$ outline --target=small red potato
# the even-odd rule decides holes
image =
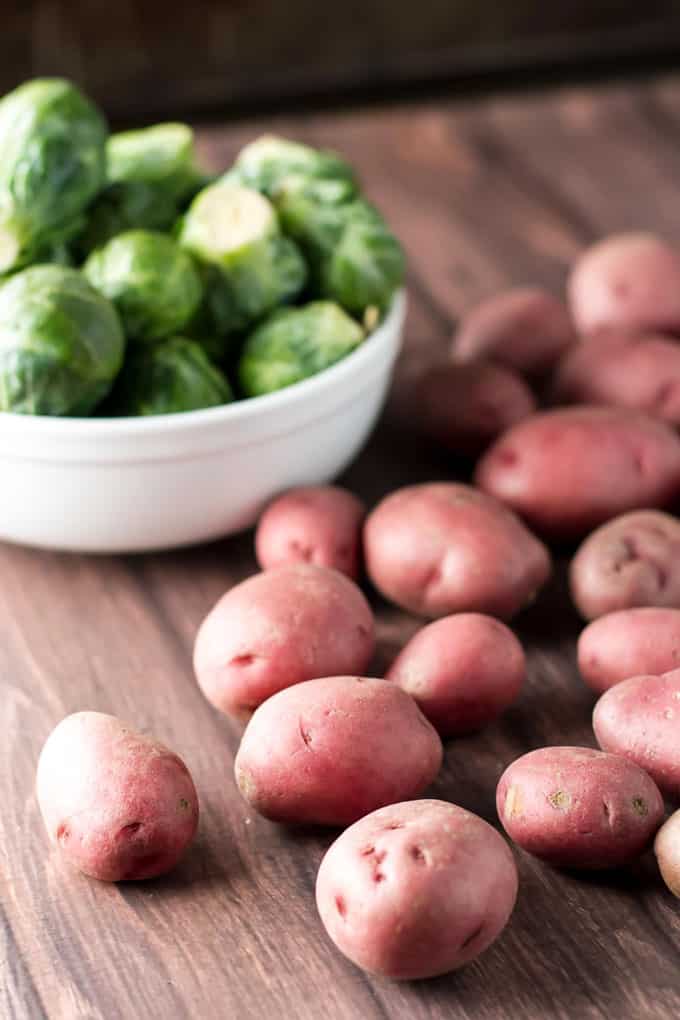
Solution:
[[[433,781],[442,763],[442,744],[435,730],[421,713],[413,699],[395,685],[385,680],[350,676],[341,676],[306,682],[279,692],[259,707],[248,724],[235,760],[235,777],[241,794],[257,812],[277,822],[345,826],[381,806],[419,795]]]
[[[674,333],[680,331],[680,253],[663,239],[649,233],[626,233],[608,237],[587,249],[573,266],[568,285],[569,308],[578,331],[583,334],[607,327]]]
[[[464,315],[452,343],[452,358],[457,362],[466,362],[488,356],[525,375],[534,376],[546,373],[576,339],[570,316],[564,304],[550,293],[538,287],[517,287],[503,292],[481,302]]]
[[[399,606],[426,617],[437,617],[463,611],[476,611],[509,619],[533,599],[550,575],[551,566],[548,550],[524,526],[518,518],[499,503],[470,486],[451,483],[431,483],[403,488],[385,497],[367,518],[364,530],[364,556],[370,579],[384,595]]]
[[[555,866],[584,869],[599,869],[616,867],[631,861],[645,850],[662,821],[664,811],[663,800],[654,782],[644,770],[625,758],[582,747],[545,747],[524,755],[512,763],[502,775],[497,790],[497,810],[506,832],[523,849]]]
[[[218,602],[204,620],[197,635],[194,652],[194,666],[199,685],[211,704],[226,714],[246,719],[265,699],[282,689],[309,679],[347,673],[363,673],[372,656],[375,642],[373,614],[363,594],[351,580],[336,571],[308,564],[297,564],[272,569],[249,578],[228,591]]]
[[[478,464],[475,477],[477,484],[486,492],[504,502],[542,533],[562,538],[579,536],[619,514],[637,508],[667,506],[680,495],[680,437],[664,423],[633,411],[601,407],[576,407],[554,410],[538,414],[514,426],[492,445]]]
[[[658,831],[654,845],[654,850],[662,877],[667,887],[676,897],[680,898],[680,811],[675,811]]]
[[[598,743],[606,751],[623,756],[643,768],[654,780],[662,792],[674,799],[680,799],[680,669],[658,676],[651,675],[632,677],[610,688],[598,700],[593,713],[593,726]]]
[[[83,873],[100,880],[113,882],[153,878],[172,869],[193,839],[198,824],[199,804],[193,781],[182,759],[160,743],[129,728],[119,718],[99,712],[83,711],[65,717],[50,734],[39,757],[36,785],[37,799],[48,834],[60,857]]]
[[[680,425],[680,346],[675,340],[652,334],[629,334],[616,330],[607,330],[573,347],[561,361],[556,372],[553,389],[556,403],[610,405],[642,411],[676,426]]]
[[[598,694],[631,677],[649,674],[659,675],[680,667],[680,609],[652,608],[645,607],[611,613],[596,620],[583,630],[578,641],[578,664],[583,679]]]
[[[519,882],[513,856],[503,838],[481,818],[449,802],[422,800],[385,807],[357,821],[333,843],[320,864],[316,886],[317,907],[326,932],[339,950],[358,966],[370,972],[397,979],[425,978],[457,969],[480,955],[500,934],[513,911]]]
[[[512,425],[535,412],[536,402],[530,390],[521,377],[510,368],[488,361],[481,361],[458,365],[448,363],[431,366],[414,381],[407,404],[410,419],[420,432],[455,453],[474,455],[480,452],[494,439]]]
[[[294,563],[309,563],[335,569],[356,580],[360,571],[361,526],[366,512],[364,504],[348,490],[333,485],[292,489],[274,500],[265,510],[258,523],[255,539],[257,560],[263,570]]]
[[[581,544],[570,566],[570,588],[575,605],[587,620],[620,610],[637,607],[680,607],[680,521],[669,514],[656,511],[634,511],[616,518],[597,529]]]
[[[526,676],[526,663],[522,646],[510,629],[496,619],[477,613],[461,613],[438,620],[421,629],[403,649],[389,670],[386,678],[396,683],[414,698],[421,710],[443,737],[472,732],[491,722],[517,699]]]

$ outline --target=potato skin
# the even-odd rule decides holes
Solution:
[[[194,665],[198,683],[208,700],[223,713],[246,719],[258,705],[277,691],[309,679],[351,672],[363,673],[372,656],[375,642],[373,614],[363,594],[351,580],[336,571],[308,564],[297,564],[275,568],[253,576],[226,592],[203,621],[197,636],[194,651]]]
[[[506,832],[523,849],[555,866],[585,869],[604,869],[622,865],[643,853],[661,823],[664,810],[662,797],[652,779],[639,767],[624,758],[581,747],[546,747],[525,754],[512,763],[502,775],[497,790],[497,811]]]
[[[584,540],[570,564],[570,589],[575,605],[587,620],[620,610],[638,607],[680,607],[680,521],[666,513],[651,510],[629,512],[603,525]]]
[[[587,406],[559,409],[540,413],[511,428],[487,451],[478,464],[475,479],[480,488],[506,503],[541,533],[559,538],[576,537],[626,511],[646,507],[667,507],[680,493],[680,438],[664,423],[633,411],[616,408]]]
[[[442,745],[437,733],[404,690],[386,680],[351,676],[342,676],[309,681],[279,692],[259,707],[248,724],[235,760],[235,774],[240,793],[256,811],[275,821],[300,824],[347,825],[378,807],[418,795],[433,781],[441,765]]]
[[[593,713],[593,726],[598,743],[606,751],[625,757],[645,770],[654,780],[663,793],[674,799],[680,799],[680,742],[678,738],[678,723],[680,719],[680,668],[659,676],[652,675],[632,677],[610,688],[598,700]]]
[[[255,538],[257,560],[263,570],[294,563],[312,563],[319,566],[335,569],[356,581],[360,571],[361,526],[367,510],[360,499],[346,489],[334,486],[316,486],[292,489],[275,499],[265,510],[258,523]]]
[[[419,432],[455,453],[474,455],[480,452],[495,438],[512,425],[534,413],[537,405],[530,389],[520,376],[510,368],[488,361],[481,361],[468,364],[453,365],[449,363],[434,365],[423,372],[413,382],[407,403],[410,419]]]
[[[677,427],[680,423],[680,346],[675,340],[652,334],[629,334],[614,330],[607,330],[573,347],[561,361],[555,374],[553,396],[557,403],[604,405],[625,407],[644,412]]]
[[[115,716],[85,710],[65,717],[50,734],[40,754],[36,782],[37,799],[49,837],[61,858],[85,874],[99,880],[112,882],[153,878],[173,868],[193,838],[198,825],[199,802],[191,776],[181,759],[159,742],[134,732]]]
[[[598,694],[631,677],[647,674],[660,675],[680,667],[680,609],[644,607],[611,613],[596,620],[583,630],[578,640],[578,663],[583,680]]]
[[[538,287],[517,287],[495,295],[481,302],[464,315],[452,342],[451,355],[455,362],[466,362],[483,357],[492,358],[524,375],[534,376],[546,373],[577,338],[566,306],[552,294]]]
[[[471,732],[492,721],[516,700],[526,677],[526,660],[521,644],[509,628],[494,618],[477,613],[462,613],[440,619],[421,629],[402,650],[388,671],[386,679],[393,681],[414,698],[421,710],[442,736],[452,736]]]
[[[676,811],[668,819],[659,830],[655,839],[654,850],[662,877],[667,887],[676,897],[680,898],[680,811]]]
[[[358,966],[370,972],[398,979],[422,979],[453,970],[476,958],[498,937],[512,914],[519,881],[513,855],[502,837],[481,818],[451,803],[432,799],[392,805],[366,816],[340,835],[323,858],[316,881],[316,903],[323,925],[337,948]]]
[[[528,604],[549,577],[551,568],[549,552],[524,526],[518,518],[499,503],[470,486],[452,483],[431,483],[403,488],[385,497],[368,516],[364,529],[364,555],[368,574],[378,589],[399,606],[426,617],[437,617],[463,611],[476,611],[508,619]]]
[[[568,282],[569,307],[578,331],[583,334],[607,327],[675,333],[680,330],[680,253],[660,237],[647,233],[632,232],[610,236],[588,248],[575,263]]]

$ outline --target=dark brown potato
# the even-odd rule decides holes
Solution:
[[[592,533],[580,546],[570,566],[570,584],[573,601],[583,617],[590,620],[620,610],[646,606],[680,608],[680,521],[669,514],[658,511],[645,510],[627,513],[608,522]]]
[[[557,537],[576,537],[629,510],[667,507],[680,496],[680,438],[668,425],[643,414],[618,408],[584,406],[558,409],[535,415],[512,427],[490,447],[477,466],[475,479],[480,488],[510,506],[540,532]]]
[[[675,426],[680,425],[680,343],[669,338],[652,334],[632,334],[610,329],[590,336],[570,350],[558,365],[553,386],[553,399],[559,403],[579,403],[611,405],[639,410],[666,421]]]
[[[587,249],[574,265],[568,285],[569,305],[577,329],[583,334],[605,327],[658,331],[664,333],[680,333],[680,252],[661,238],[649,233],[628,233],[609,237]]]
[[[454,362],[466,362],[485,357],[492,358],[524,375],[539,376],[546,373],[576,338],[570,316],[564,304],[550,293],[538,287],[517,287],[498,294],[478,304],[465,314],[453,339],[451,352]]]
[[[412,383],[405,406],[410,421],[417,430],[455,453],[476,455],[510,426],[532,414],[536,409],[536,402],[529,388],[519,375],[511,369],[489,361],[480,361],[467,364],[454,365],[448,362],[431,366]]]

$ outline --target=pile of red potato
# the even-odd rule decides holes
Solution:
[[[516,700],[525,678],[524,650],[506,622],[537,598],[551,574],[551,556],[543,540],[582,540],[570,565],[573,603],[589,623],[579,639],[578,658],[583,679],[599,694],[592,723],[601,749],[542,747],[509,764],[497,787],[497,809],[505,833],[522,849],[559,868],[598,869],[623,865],[646,851],[653,839],[664,880],[680,896],[680,811],[663,824],[665,800],[680,801],[680,522],[664,511],[680,505],[680,252],[649,234],[607,239],[584,253],[570,275],[567,306],[539,289],[517,289],[491,299],[467,314],[454,338],[451,359],[411,381],[414,415],[429,435],[454,451],[479,453],[472,485],[444,482],[407,487],[389,495],[370,512],[345,489],[325,487],[286,492],[265,511],[256,533],[256,552],[262,572],[229,590],[206,617],[195,641],[195,671],[202,691],[218,710],[247,721],[235,763],[236,784],[250,807],[276,822],[347,827],[327,851],[316,880],[318,912],[331,940],[361,968],[397,978],[423,977],[451,970],[477,956],[499,935],[513,910],[518,883],[513,854],[499,833],[479,817],[450,803],[420,798],[442,765],[442,739],[479,729]],[[110,881],[151,877],[173,866],[194,835],[199,803],[189,772],[178,756],[105,715],[85,711],[63,719],[45,743],[38,767],[37,792],[49,836],[64,857],[87,875]],[[431,621],[402,649],[383,680],[364,676],[374,653],[374,615],[357,582],[364,572],[386,599]]]

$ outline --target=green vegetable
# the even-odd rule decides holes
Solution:
[[[0,286],[0,410],[40,415],[88,415],[108,392],[122,364],[125,341],[121,325],[114,307],[88,283],[81,273],[73,269],[56,265],[40,265],[28,268],[16,274]]]
[[[131,180],[108,185],[89,209],[87,222],[76,241],[76,245],[83,258],[93,250],[104,244],[117,234],[133,228],[166,231],[170,230],[178,215],[177,202],[164,191],[143,181]]]
[[[62,79],[35,79],[19,87],[0,100],[0,272],[6,272],[28,262],[39,250],[73,235],[79,227],[82,212],[104,184],[106,126],[102,116],[74,85]]]
[[[153,345],[133,350],[127,359],[113,395],[112,403],[118,413],[126,415],[151,415],[183,412],[230,403],[233,397],[228,381],[221,371],[213,365],[199,344],[183,337],[173,337]]]
[[[320,295],[334,300],[358,317],[372,316],[372,310],[385,311],[395,291],[402,283],[404,274],[404,257],[399,244],[374,206],[362,199],[347,200],[347,194],[337,182],[311,181],[298,177],[292,177],[282,183],[274,199],[283,229],[300,244],[308,257],[314,288]]]
[[[257,396],[283,388],[314,375],[343,358],[361,343],[365,334],[361,327],[337,305],[328,301],[317,301],[302,307],[278,310],[257,328],[246,340],[238,367],[238,376],[241,389],[248,396]]]
[[[302,290],[308,273],[303,257],[295,244],[281,233],[275,209],[266,198],[254,190],[223,182],[218,182],[202,190],[195,198],[183,219],[179,232],[179,243],[204,265],[208,306],[217,332],[222,335],[246,329],[277,306],[293,299]]]
[[[351,166],[336,153],[315,148],[272,135],[264,135],[244,147],[239,154],[233,168],[224,176],[227,180],[254,188],[269,196],[273,195],[284,179],[292,175],[301,175],[307,178],[332,179],[343,181],[354,193],[356,189],[355,175]]]
[[[147,230],[131,230],[118,235],[90,255],[82,269],[89,282],[116,305],[128,338],[140,341],[151,341],[163,338],[182,329],[191,319],[199,307],[203,293],[200,277],[190,258],[168,235]]]
[[[141,129],[111,134],[106,147],[107,165],[107,177],[110,182],[143,182],[162,192],[166,198],[178,205],[203,182],[205,174],[197,167],[193,132],[188,125],[180,123],[164,123]]]

